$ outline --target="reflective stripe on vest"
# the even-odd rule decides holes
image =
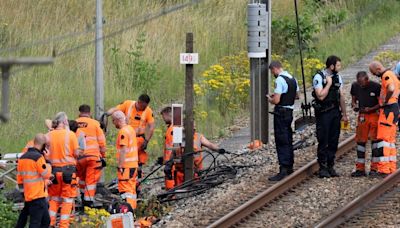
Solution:
[[[387,162],[394,161],[394,163],[397,159],[397,157],[395,156],[388,156],[384,157],[372,157],[371,160],[373,162]]]
[[[366,164],[365,163],[365,159],[361,158],[357,158],[356,161],[358,163]]]
[[[373,143],[372,148],[372,149],[386,147],[392,148],[396,148],[396,147],[395,143],[391,143],[384,141],[380,141],[382,142],[375,143],[375,146]]]
[[[23,183],[33,183],[45,181],[44,180],[42,177],[37,177],[39,178],[29,179],[23,179]]]
[[[366,150],[365,146],[359,145],[357,145],[357,151],[361,152],[365,152]]]
[[[121,193],[121,198],[126,199],[127,198],[132,199],[136,199],[137,197],[137,195],[136,194],[128,193],[123,193],[122,195]]]

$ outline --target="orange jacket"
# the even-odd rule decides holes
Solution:
[[[17,169],[17,182],[21,190],[23,189],[25,201],[28,202],[39,198],[43,198],[48,196],[45,180],[50,178],[51,174],[51,165],[47,164],[43,155],[35,148],[29,148],[29,150],[20,157],[18,162]]]
[[[48,133],[49,143],[49,153],[47,158],[51,163],[52,166],[61,167],[67,165],[76,165],[76,161],[78,149],[78,143],[76,135],[71,131],[64,129],[56,129]]]
[[[202,164],[203,160],[202,151],[202,146],[201,139],[203,136],[203,135],[196,132],[195,131],[193,140],[193,144],[194,156],[193,154],[194,160],[195,168],[201,169],[203,168]]]
[[[86,117],[81,117],[76,120],[78,122],[79,130],[81,130],[84,134],[85,142],[84,155],[91,156],[100,156],[100,152],[104,158],[106,142],[104,134],[100,126],[99,122],[93,119]],[[77,130],[77,138],[79,133]]]
[[[29,150],[28,149],[34,146],[34,140],[29,140],[31,141],[28,141],[24,148],[21,150],[21,153],[25,153]]]
[[[124,162],[121,168],[137,168],[138,166],[138,152],[136,136],[135,130],[129,125],[125,126],[119,130],[116,142],[117,155],[116,153],[116,157],[118,162],[119,160],[122,146],[124,146],[126,150]]]
[[[144,134],[145,132],[146,125],[150,123],[154,123],[154,119],[153,112],[149,106],[148,105],[144,111],[138,111],[135,106],[136,102],[137,101],[127,100],[121,104],[115,107],[119,110],[125,113],[129,125],[130,125],[136,130],[137,130],[138,135]]]
[[[387,88],[389,84],[394,84],[395,89],[393,94],[391,98],[387,101],[387,104],[391,104],[396,103],[398,102],[399,90],[399,81],[397,77],[393,72],[393,71],[388,70],[384,72],[381,78],[381,89],[380,100],[379,98],[380,105],[383,105],[383,103],[386,97],[387,92]]]
[[[165,135],[164,151],[164,155],[163,158],[164,162],[166,162],[170,160],[173,154],[172,147],[173,149],[173,126],[174,125],[170,124],[167,129]]]

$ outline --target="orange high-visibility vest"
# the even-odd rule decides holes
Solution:
[[[135,105],[137,101],[127,100],[126,101],[116,107],[119,110],[125,113],[127,119],[127,123],[132,126],[135,130],[140,129],[138,133],[138,135],[144,134],[145,132],[146,125],[154,122],[153,112],[149,106],[147,106],[145,110],[141,111],[137,110]]]
[[[170,160],[173,154],[172,147],[173,149],[173,126],[174,125],[170,124],[167,129],[165,135],[164,151],[164,155],[163,159],[165,163],[166,162]]]
[[[379,98],[380,105],[383,105],[383,103],[386,97],[387,91],[387,86],[390,84],[394,84],[395,89],[393,94],[391,98],[387,101],[387,104],[393,104],[398,102],[399,90],[399,81],[397,77],[392,71],[388,70],[384,72],[381,78],[381,85],[382,83],[381,89],[380,100]]]
[[[45,159],[41,153],[35,148],[31,148],[19,158],[17,168],[17,182],[21,190],[23,190],[24,194],[25,201],[28,202],[40,198],[44,198],[48,196],[45,180],[50,178],[51,172],[51,166],[46,163]]]
[[[194,160],[195,168],[202,169],[203,165],[202,167],[203,158],[202,153],[202,149],[201,138],[204,137],[200,134],[196,132],[195,133],[193,139],[193,148],[195,153],[194,154]]]
[[[34,146],[34,140],[29,140],[31,141],[28,141],[24,148],[21,150],[21,153],[25,153],[29,150],[28,149]]]
[[[104,147],[106,146],[105,137],[103,132],[98,121],[95,120],[87,117],[81,117],[76,120],[78,123],[79,128],[84,134],[85,142],[84,155],[91,156],[100,156],[100,147]]]
[[[137,168],[138,166],[138,152],[136,136],[135,130],[129,125],[125,125],[124,127],[119,130],[116,142],[116,147],[117,151],[116,156],[118,162],[120,155],[122,146],[125,146],[126,151],[125,156],[123,167],[119,167],[122,168]]]
[[[48,133],[49,142],[49,153],[47,158],[51,163],[52,167],[53,166],[61,167],[67,165],[76,165],[76,159],[79,154],[75,154],[78,148],[78,143],[76,135],[71,131],[64,129],[60,129],[58,130],[56,129]]]

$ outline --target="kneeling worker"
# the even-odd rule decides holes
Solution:
[[[127,124],[125,114],[121,111],[115,111],[112,115],[112,121],[115,126],[119,131],[117,136],[116,143],[117,155],[116,153],[117,163],[118,190],[120,193],[122,198],[131,205],[132,209],[136,209],[137,204],[136,185],[136,180],[138,168],[138,151],[135,131],[132,126]]]
[[[277,80],[275,81],[276,87],[273,95],[267,95],[269,102],[275,105],[274,110],[274,129],[276,148],[280,169],[278,174],[269,178],[270,181],[279,181],[292,173],[293,173],[294,156],[293,147],[293,134],[291,126],[293,119],[293,111],[295,99],[299,98],[298,92],[299,90],[296,79],[287,72],[283,70],[281,62],[276,61],[272,61],[269,66],[269,68]]]
[[[173,134],[172,115],[172,111],[171,107],[165,107],[161,112],[162,117],[164,121],[168,127],[165,134],[164,155],[162,159],[165,166],[165,186],[167,190],[179,185],[184,182],[184,174],[182,157],[183,153],[183,149],[180,145],[175,148],[173,144]],[[225,153],[225,150],[212,143],[206,138],[202,134],[195,132],[193,140],[194,150],[194,166],[195,172],[200,172],[203,168],[203,161],[202,148],[203,146],[212,150],[218,152],[222,154]],[[179,159],[182,160],[179,162],[174,162]]]
[[[365,169],[365,160],[366,144],[369,138],[371,140],[372,158],[370,172],[377,172],[377,164],[375,160],[377,152],[377,127],[379,115],[379,103],[380,85],[374,81],[370,81],[366,71],[361,71],[357,73],[357,82],[354,82],[351,87],[352,103],[352,108],[359,113],[356,134],[357,150],[356,171],[350,175],[354,177],[366,176]]]
[[[48,208],[48,203],[46,199],[48,195],[47,186],[50,182],[49,179],[51,175],[51,167],[45,160],[43,151],[45,150],[46,142],[46,136],[43,134],[37,134],[34,140],[33,147],[30,147],[27,152],[22,155],[18,160],[17,173],[17,180],[20,190],[23,191],[25,200],[25,205],[18,221],[16,227],[25,227],[26,219],[26,215],[30,216],[30,227],[49,227],[50,223],[50,218]]]

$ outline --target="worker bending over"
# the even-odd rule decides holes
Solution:
[[[377,127],[379,115],[379,105],[380,85],[374,81],[370,81],[366,71],[361,71],[357,73],[357,81],[353,83],[351,87],[352,103],[352,108],[358,113],[358,118],[356,134],[357,150],[356,171],[350,175],[354,177],[366,176],[365,169],[365,160],[366,144],[369,138],[371,140],[372,160],[370,169],[370,173],[377,172],[377,164],[375,160],[378,152],[377,143]]]
[[[74,200],[77,194],[77,181],[76,168],[77,158],[79,155],[78,141],[76,136],[73,132],[69,130],[68,119],[67,115],[63,112],[58,113],[53,121],[53,126],[55,129],[47,134],[48,140],[49,153],[47,157],[51,164],[54,177],[53,184],[49,186],[49,210],[51,222],[50,226],[55,226],[56,222],[57,213],[60,207],[60,219],[59,226],[60,228],[69,227],[70,217],[74,209]]]
[[[128,125],[132,126],[136,133],[138,147],[139,163],[138,177],[141,178],[142,176],[142,171],[141,167],[146,164],[148,156],[145,150],[146,150],[148,143],[152,137],[154,132],[155,126],[153,112],[149,106],[150,101],[150,97],[145,94],[139,95],[138,101],[127,100],[115,107],[108,110],[106,115],[111,115],[117,110],[121,111],[125,114],[127,121]],[[148,129],[146,133],[147,127]]]
[[[393,71],[385,69],[381,63],[377,61],[373,61],[369,66],[370,72],[381,79],[381,90],[379,102],[380,106],[377,134],[377,149],[376,153],[372,159],[373,162],[377,162],[377,176],[383,176],[383,177],[396,171],[397,153],[396,144],[396,139],[399,110],[398,100],[399,92],[399,81]]]
[[[115,111],[112,115],[112,121],[115,126],[119,131],[117,136],[116,143],[117,155],[116,153],[117,165],[118,190],[120,193],[122,198],[126,200],[130,205],[132,209],[136,209],[137,204],[136,185],[136,181],[138,166],[138,151],[137,146],[136,135],[135,131],[132,126],[127,124],[125,114],[120,111]]]
[[[167,190],[180,185],[184,182],[183,155],[183,149],[180,144],[174,145],[173,140],[173,134],[172,115],[172,111],[171,107],[165,107],[161,112],[162,117],[164,121],[167,125],[167,129],[165,134],[164,153],[162,160],[165,165],[164,174],[165,172],[165,186]],[[217,151],[222,154],[225,153],[225,150],[212,143],[206,138],[201,134],[196,132],[194,133],[193,144],[194,148],[193,149],[194,165],[195,173],[199,173],[203,168],[203,159],[202,148],[203,146],[212,150]]]
[[[27,221],[27,217],[30,216],[30,227],[49,227],[50,223],[50,220],[48,208],[48,204],[46,198],[48,196],[47,185],[52,182],[48,180],[51,176],[51,168],[50,164],[47,164],[43,152],[45,150],[46,142],[46,136],[43,134],[36,134],[32,148],[31,146],[26,153],[25,153],[19,158],[17,168],[17,181],[20,191],[23,192],[25,203],[18,220],[16,227],[21,228],[25,227]]]
[[[79,118],[76,120],[80,131],[83,132],[85,141],[84,143],[85,147],[81,156],[78,157],[77,169],[78,173],[80,190],[83,195],[83,206],[93,206],[94,197],[96,193],[96,186],[99,181],[101,176],[102,164],[103,164],[102,159],[105,159],[106,146],[106,142],[104,134],[102,130],[98,121],[91,118],[90,106],[86,105],[81,105],[79,108]]]

